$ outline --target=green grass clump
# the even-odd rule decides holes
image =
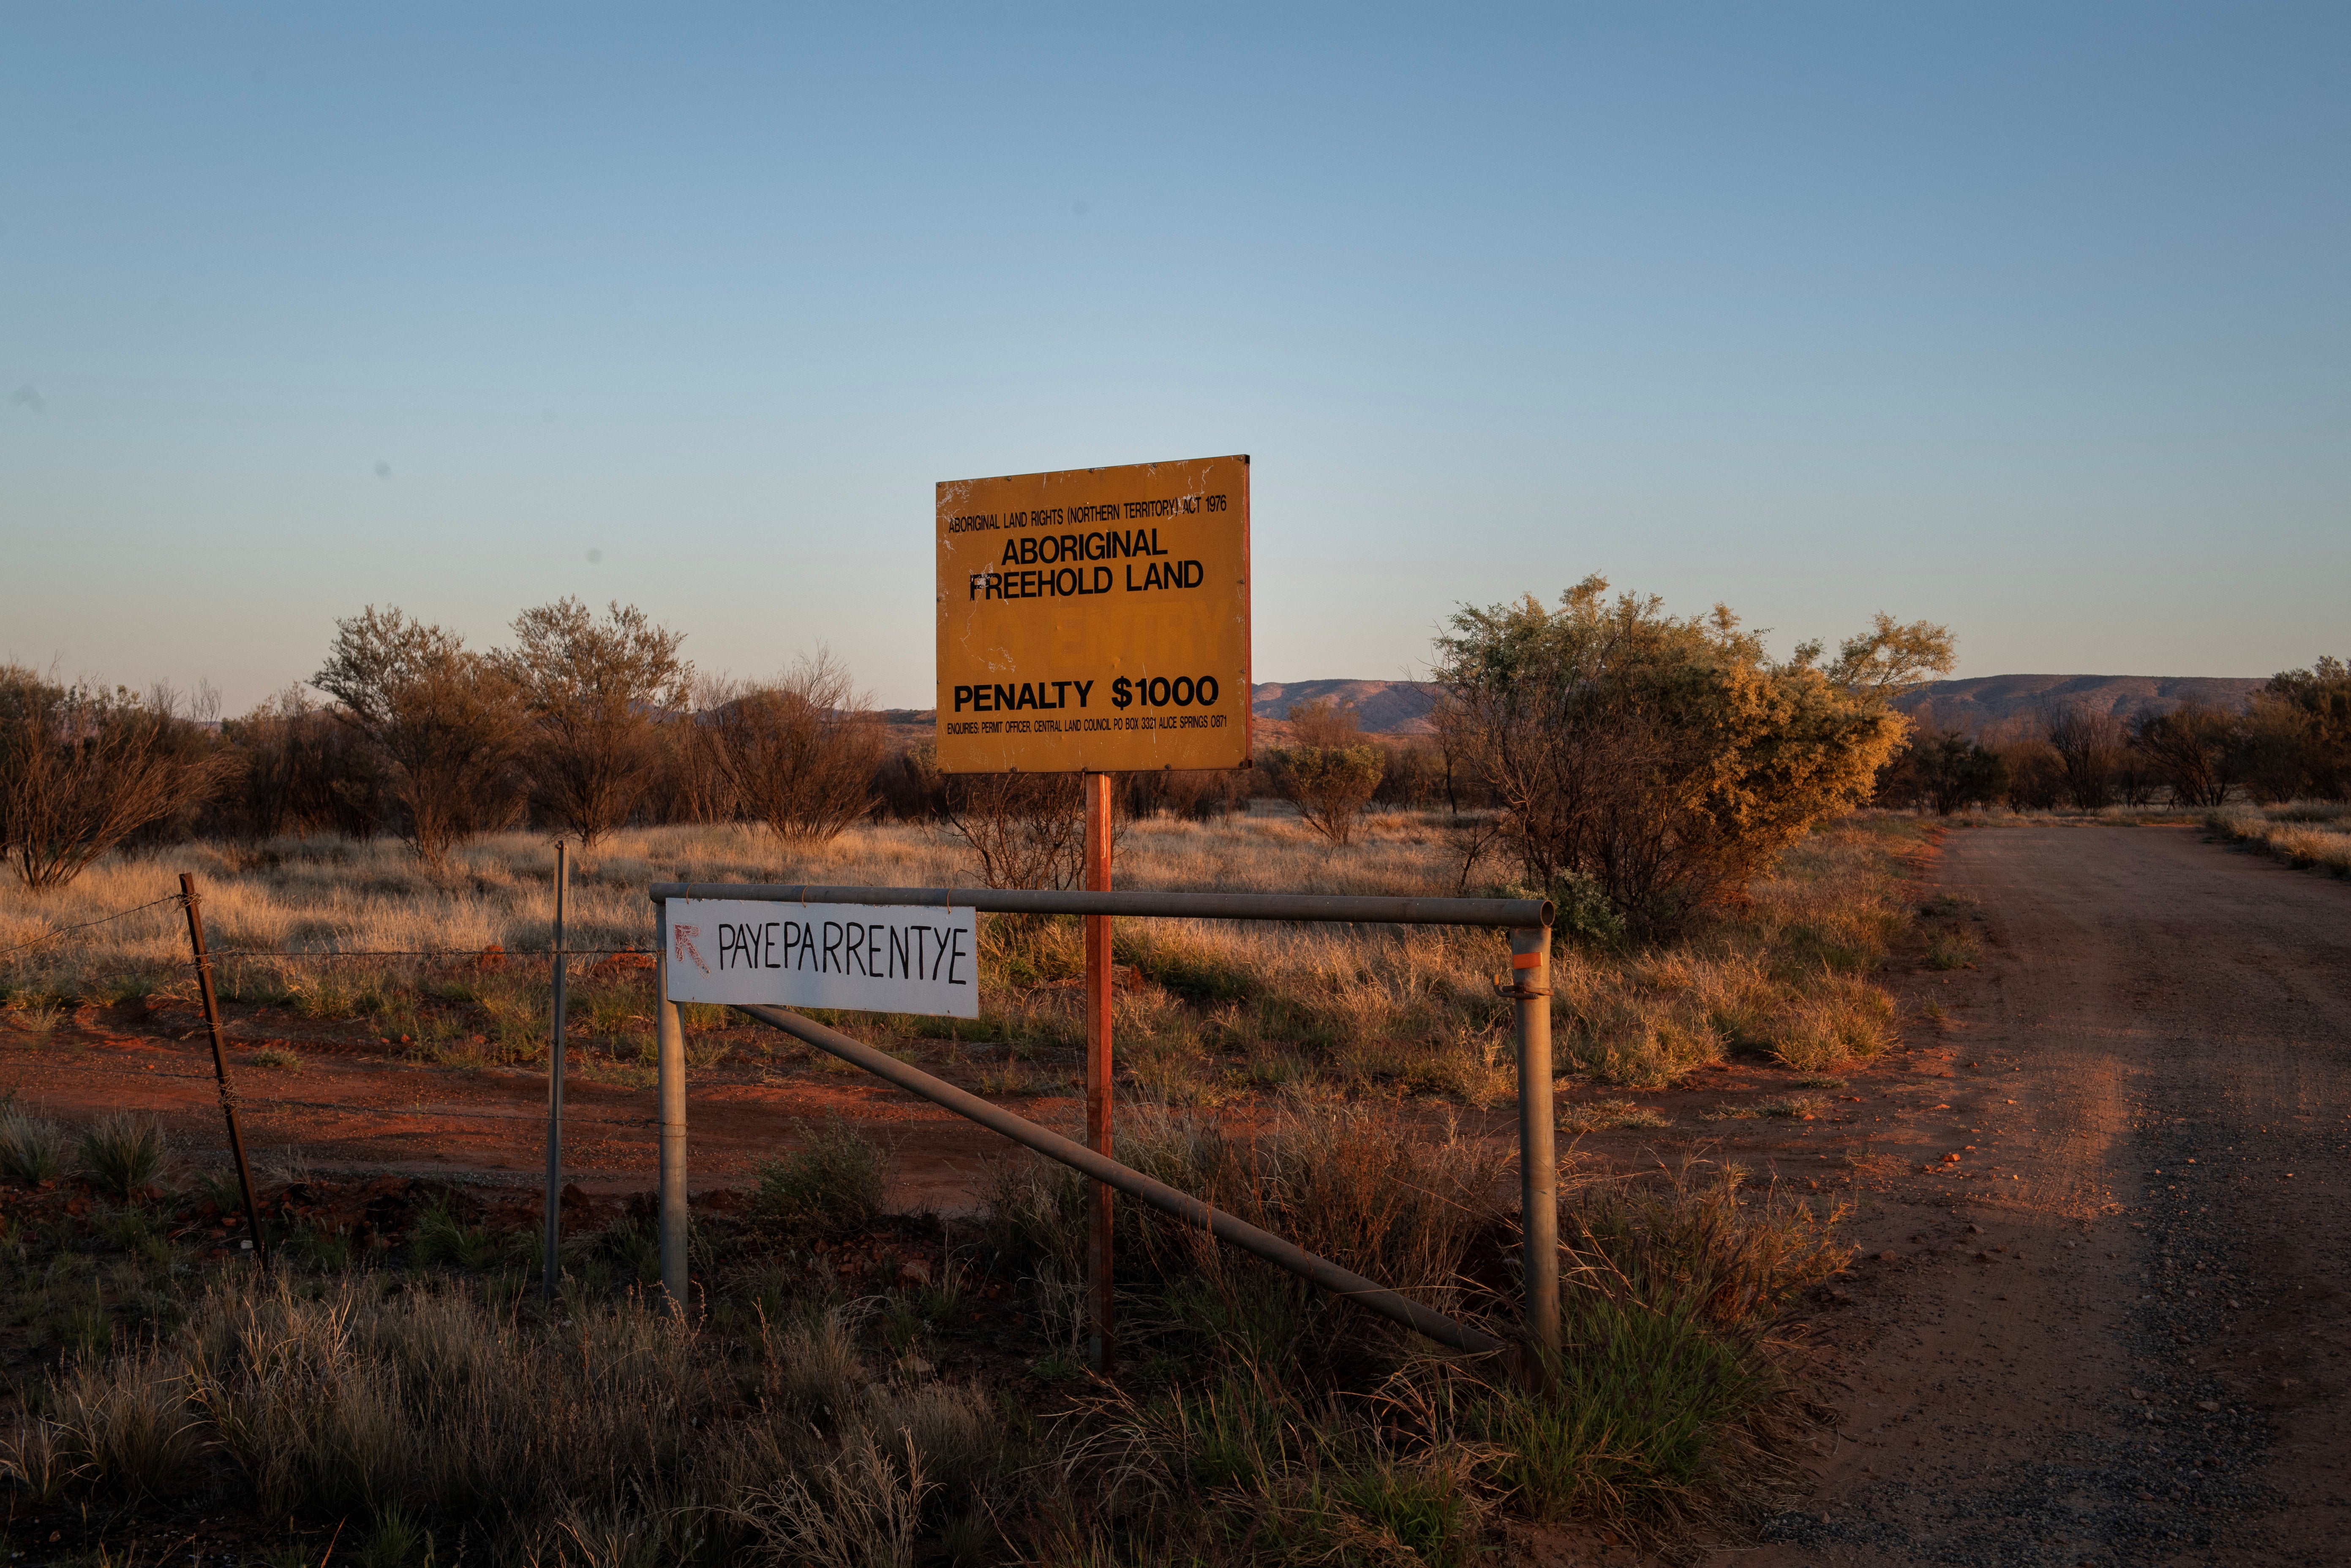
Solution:
[[[757,1173],[756,1208],[765,1221],[798,1232],[833,1237],[864,1228],[881,1212],[887,1162],[885,1151],[858,1129],[836,1117],[828,1119],[800,1149],[782,1159],[762,1163]]]
[[[469,1270],[485,1269],[499,1253],[499,1242],[485,1226],[466,1224],[445,1202],[427,1207],[419,1217],[413,1244],[413,1257],[419,1265],[427,1267],[445,1265]]]
[[[78,1143],[78,1163],[83,1172],[98,1189],[123,1202],[158,1180],[164,1169],[165,1151],[161,1129],[152,1116],[118,1112],[102,1118],[85,1130]]]
[[[12,1103],[0,1109],[0,1174],[30,1185],[57,1176],[63,1166],[65,1138],[62,1128],[53,1120],[28,1113]]]
[[[1937,933],[1929,941],[1926,956],[1927,966],[1933,970],[1948,971],[1969,967],[1980,956],[1980,946],[1970,933],[1961,930]]]

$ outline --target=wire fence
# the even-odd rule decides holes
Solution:
[[[31,940],[0,951],[0,959],[5,959],[70,935],[105,925],[145,911],[167,905],[184,905],[183,894],[172,894],[162,897],[111,913],[94,919],[55,929]]]
[[[553,959],[559,955],[554,947],[509,947],[495,943],[485,946],[412,949],[277,948],[244,947],[210,949],[206,956],[212,960],[257,958],[328,961],[402,958],[465,959],[478,960],[487,957]],[[58,928],[0,951],[2,962],[77,934],[99,927],[163,906],[185,907],[185,896],[176,893]],[[651,947],[577,946],[567,944],[559,955],[565,957],[654,956]]]

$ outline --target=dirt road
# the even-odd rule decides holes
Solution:
[[[1770,1545],[1721,1556],[1746,1568],[1903,1563],[2351,1563],[2351,886],[2203,842],[2193,830],[2076,827],[1966,830],[1948,835],[1937,873],[1941,892],[1978,905],[1986,954],[1977,969],[1917,978],[1916,996],[1941,1003],[1946,1050],[1913,1051],[1909,1071],[1952,1071],[1933,1114],[1912,1114],[1851,1151],[1865,1194],[1855,1234],[1867,1259],[1819,1324],[1843,1420],[1815,1500],[1775,1522]]]

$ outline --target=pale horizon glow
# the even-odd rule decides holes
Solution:
[[[1258,680],[1418,678],[1448,612],[1602,574],[1693,614],[1721,600],[1785,647],[1860,630],[1876,610],[1951,625],[1966,674],[2263,675],[2351,650],[2341,602],[2351,571],[2350,10],[2314,5],[1894,7],[1858,5],[1483,9],[900,10],[19,7],[0,67],[12,120],[0,200],[0,657],[124,684],[214,682],[232,715],[319,668],[337,617],[390,603],[494,645],[519,610],[566,595],[642,604],[704,669],[758,676],[828,643],[886,706],[930,706],[933,484],[984,475],[1247,452],[1252,455]]]

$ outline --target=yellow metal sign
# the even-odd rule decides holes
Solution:
[[[937,487],[937,760],[945,772],[1084,771],[1240,768],[1250,758],[1249,459],[1244,455],[941,483]]]

